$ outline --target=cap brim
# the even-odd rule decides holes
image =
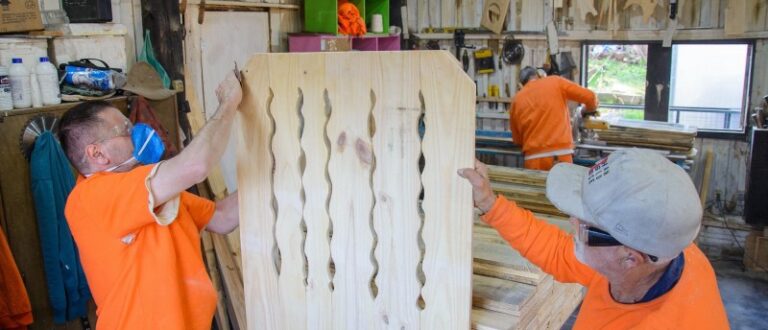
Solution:
[[[177,91],[166,89],[148,89],[143,87],[129,86],[125,86],[121,89],[146,97],[145,98],[152,100],[163,100],[168,98],[174,95]]]
[[[569,215],[585,221],[592,221],[592,217],[584,208],[582,199],[582,183],[590,168],[588,168],[568,163],[559,163],[551,169],[547,177],[546,184],[546,195],[553,205],[561,211]]]

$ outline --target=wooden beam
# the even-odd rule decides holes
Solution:
[[[142,26],[149,31],[152,41],[152,45],[156,58],[163,67],[172,81],[184,81],[184,53],[182,44],[184,31],[181,18],[179,3],[175,1],[153,0],[141,0],[141,8]],[[179,123],[185,135],[189,137],[191,133],[186,115],[187,111],[186,96],[183,89],[178,92],[177,105],[179,113]],[[139,38],[144,36],[135,36]]]
[[[229,245],[226,236],[215,234],[211,234],[216,256],[223,281],[225,293],[227,297],[227,307],[229,314],[234,317],[231,320],[232,328],[237,330],[242,329],[246,329],[246,320],[243,283],[242,278],[233,259]]]

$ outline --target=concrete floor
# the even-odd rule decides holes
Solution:
[[[768,273],[745,272],[740,261],[730,261],[722,260],[712,262],[718,281],[718,285],[726,310],[731,328],[735,330],[753,330],[768,329]],[[578,313],[578,308],[563,325],[562,330],[568,330],[572,328]]]

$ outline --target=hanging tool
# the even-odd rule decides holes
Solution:
[[[557,56],[559,53],[559,49],[557,32],[556,27],[553,21],[550,21],[546,27],[546,36],[548,48],[547,49],[548,57],[548,62],[550,66],[547,72],[546,71],[547,75],[559,75],[560,73],[559,66],[557,62]]]
[[[676,18],[677,12],[677,0],[670,0],[670,13],[669,18],[673,20]]]
[[[492,84],[488,86],[488,97],[491,98],[498,98],[499,96],[499,90],[500,92],[499,86],[495,84]],[[490,102],[489,106],[493,109],[497,109],[498,107],[498,102]]]
[[[464,49],[461,60],[464,72],[468,72],[469,66],[469,58],[468,54],[469,50],[465,49]]]
[[[509,37],[505,39],[503,46],[501,57],[504,63],[508,65],[519,65],[521,62],[525,54],[525,49],[520,40],[517,40],[513,37],[509,38]]]
[[[454,43],[456,54],[456,56],[457,60],[461,60],[461,55],[462,49],[475,49],[475,46],[471,45],[466,45],[465,42],[465,31],[460,29],[456,29],[454,32]]]
[[[495,67],[493,57],[493,52],[488,48],[484,48],[478,50],[474,52],[475,63],[475,67],[476,73],[481,74],[489,74],[495,72]]]

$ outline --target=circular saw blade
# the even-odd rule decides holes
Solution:
[[[58,119],[55,115],[45,115],[37,116],[29,120],[21,132],[19,144],[22,153],[27,160],[29,160],[35,141],[43,132],[50,131],[55,135],[58,130]]]

